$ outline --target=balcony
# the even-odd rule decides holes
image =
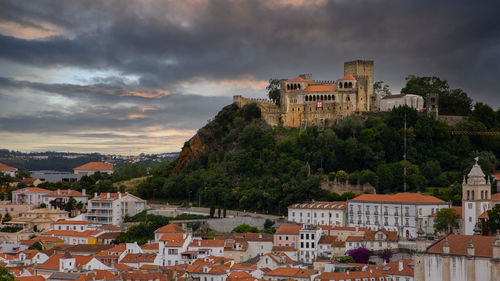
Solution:
[[[375,210],[374,215],[379,215],[378,211],[376,211]]]
[[[409,217],[411,215],[409,213],[405,213],[404,216]]]
[[[384,211],[383,215],[386,216],[388,216],[388,212],[386,211]]]
[[[365,213],[366,215],[370,215],[370,211],[366,211]]]

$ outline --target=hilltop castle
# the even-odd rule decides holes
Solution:
[[[281,125],[285,127],[329,126],[341,119],[351,114],[370,111],[374,103],[373,82],[374,65],[373,61],[356,60],[344,63],[344,77],[334,81],[314,81],[311,74],[303,74],[291,79],[281,81],[280,106],[267,100],[245,98],[241,96],[234,96],[233,99],[235,104],[241,107],[249,103],[256,103],[261,110],[263,119],[272,126]]]

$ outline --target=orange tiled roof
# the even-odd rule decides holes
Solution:
[[[378,269],[378,271],[384,274],[391,275],[399,275],[410,276],[414,276],[414,271],[412,267],[408,265],[414,261],[410,259],[403,259],[390,262]],[[400,261],[403,263],[403,267],[401,271],[399,269],[399,263]]]
[[[119,199],[119,193],[101,193],[101,194],[96,197],[95,197],[90,200],[109,200],[113,201]],[[124,198],[124,197],[129,195],[127,191],[126,193],[121,193],[121,197]],[[109,194],[109,198],[108,199],[108,194]]]
[[[89,162],[89,163],[82,165],[78,167],[74,168],[74,170],[113,170],[113,165],[108,164],[101,162]]]
[[[465,235],[451,234],[435,243],[428,248],[427,253],[443,253],[443,244],[445,243],[445,239],[448,239],[449,246],[450,250],[450,254],[455,255],[467,256],[467,246],[472,238],[472,243],[475,249],[475,256],[481,257],[485,257],[492,258],[492,245],[496,239],[492,236]]]
[[[346,240],[346,242],[361,242],[363,238],[364,237],[358,236],[348,236]]]
[[[298,76],[296,77],[288,80],[285,82],[306,82],[308,81]]]
[[[63,189],[64,190],[59,190],[53,191],[47,194],[43,195],[43,197],[88,197],[88,195],[84,195],[80,192],[79,191]]]
[[[379,202],[377,201],[388,202],[392,202],[415,203],[446,203],[446,202],[433,196],[428,195],[424,195],[417,193],[398,193],[393,195],[377,194],[363,194],[356,197],[351,201],[372,201]]]
[[[51,230],[41,233],[41,235],[53,236],[51,235],[58,236],[64,236],[79,237],[86,238],[95,237],[103,231],[95,230],[86,230],[82,232],[75,231],[71,230]]]
[[[237,263],[238,264],[234,264],[231,268],[231,270],[246,270],[253,271],[258,269],[259,268],[255,265],[244,265]]]
[[[293,234],[298,235],[302,226],[303,225],[280,225],[275,234]]]
[[[36,242],[40,241],[51,242],[64,242],[64,241],[57,237],[53,237],[49,236],[45,237],[39,236],[31,239],[32,240]]]
[[[18,170],[17,168],[11,167],[2,163],[0,163],[0,171],[4,171],[17,172]]]
[[[150,244],[146,244],[141,247],[144,250],[158,250],[159,248],[159,243],[152,243]]]
[[[349,279],[354,280],[366,278],[371,279],[369,278],[374,278],[378,281],[380,277],[386,278],[387,276],[384,274],[378,272],[362,271],[350,271],[348,272],[324,272],[314,278],[314,281],[334,281],[345,280]]]
[[[172,223],[170,223],[166,225],[161,227],[156,230],[155,229],[155,233],[184,233],[184,229],[182,227]]]
[[[225,241],[221,239],[209,239],[205,240],[193,240],[189,247],[224,247]]]
[[[131,253],[133,254],[128,254],[119,262],[124,263],[130,263],[149,262],[154,262],[155,259],[157,255],[155,254],[135,254]]]
[[[227,281],[251,281],[258,280],[252,276],[248,273],[244,271],[236,271],[238,272],[234,272],[230,273],[226,280]]]
[[[500,193],[497,193],[492,195],[491,196],[492,201],[500,201]]]
[[[315,270],[310,269],[294,268],[287,268],[281,267],[266,273],[265,275],[270,276],[280,276],[287,277],[304,278],[308,278],[312,275],[317,273],[317,271]]]
[[[35,187],[27,187],[25,188],[24,188],[13,191],[14,192],[45,192],[49,193],[51,191],[46,189]]]
[[[181,247],[184,243],[186,239],[185,239],[183,234],[171,233],[165,233],[160,239],[160,241],[165,241],[165,247]]]
[[[389,231],[385,229],[381,229],[376,231],[373,230],[369,230],[365,231],[364,235],[364,239],[367,240],[374,240],[376,239],[375,235],[379,232],[383,232],[386,236],[386,240],[395,241],[399,240],[398,239],[398,235],[396,231]]]
[[[293,204],[288,207],[288,208],[299,209],[318,209],[339,210],[343,210],[347,207],[347,203],[342,201],[338,202],[317,202],[297,203]]]
[[[331,244],[337,240],[337,236],[321,236],[320,241],[319,239],[318,244]]]
[[[356,80],[354,76],[351,75],[347,75],[343,77],[338,80]]]
[[[115,263],[114,266],[117,270],[122,271],[127,271],[132,269],[134,268],[127,265],[119,263]]]
[[[462,218],[462,207],[460,206],[454,206],[450,209],[453,209],[456,214],[458,214],[460,219]],[[434,217],[438,216],[437,215],[437,212],[435,213],[434,213],[429,216]],[[443,208],[446,209],[448,208]]]
[[[37,276],[24,276],[16,277],[15,280],[20,281],[45,281],[45,279],[44,277],[40,275],[35,275]]]
[[[483,212],[479,217],[480,218],[489,218],[487,211],[487,210]]]
[[[102,251],[94,256],[99,257],[117,257],[126,250],[126,244],[122,243],[123,244],[119,244],[112,248]],[[118,253],[120,254],[115,254]]]
[[[332,92],[336,91],[336,84],[332,84],[330,85],[309,85],[305,90],[305,92]]]
[[[38,268],[43,269],[55,270],[59,270],[59,261],[63,256],[63,254],[54,254],[44,263],[38,266]]]

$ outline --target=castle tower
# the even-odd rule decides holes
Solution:
[[[356,78],[358,94],[357,99],[357,109],[361,111],[369,111],[371,108],[371,101],[373,97],[374,64],[373,61],[355,60],[356,61],[344,62],[344,76],[352,75]]]
[[[478,159],[476,156],[475,162],[468,175],[466,181],[464,177],[462,185],[462,208],[464,224],[463,234],[468,235],[473,235],[476,224],[480,215],[490,208],[491,204],[490,184],[485,180],[485,175],[478,164]]]
[[[428,114],[432,116],[435,120],[437,120],[439,116],[439,107],[438,109],[439,98],[438,94],[432,93],[428,93],[425,98],[425,106]]]

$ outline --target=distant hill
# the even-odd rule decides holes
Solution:
[[[177,201],[186,200],[210,207],[281,212],[291,203],[309,200],[332,200],[345,199],[319,188],[321,180],[327,177],[354,184],[369,183],[375,187],[378,193],[403,191],[403,132],[405,111],[407,115],[407,182],[409,191],[427,190],[426,187],[447,187],[455,181],[461,182],[463,171],[469,169],[474,157],[479,155],[486,173],[490,173],[498,167],[497,156],[500,152],[500,137],[456,136],[451,135],[452,127],[408,108],[397,108],[388,114],[367,116],[362,120],[355,116],[348,117],[332,127],[321,130],[315,127],[310,127],[303,131],[269,126],[263,121],[257,104],[248,104],[240,109],[233,104],[225,107],[194,136],[185,143],[177,161],[171,163],[139,185],[137,191],[144,198],[165,199]],[[473,121],[464,120],[457,124],[458,129],[476,126]]]

